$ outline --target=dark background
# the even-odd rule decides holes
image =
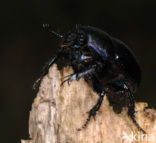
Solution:
[[[32,83],[36,80],[43,65],[50,57],[55,55],[60,41],[55,36],[48,33],[42,27],[42,23],[50,23],[55,31],[62,33],[66,32],[75,26],[76,23],[98,27],[102,29],[125,42],[135,53],[139,60],[143,73],[142,83],[137,95],[137,101],[145,101],[149,103],[150,107],[156,107],[155,102],[156,97],[155,94],[156,90],[155,86],[156,78],[155,74],[156,72],[156,54],[155,56],[156,48],[156,0],[122,0],[114,1],[110,0],[101,2],[88,0],[76,0],[78,1],[70,0],[67,1],[55,0],[48,1],[44,0],[14,0],[16,1],[6,0],[5,2],[1,2],[0,9],[0,32],[1,36],[0,41],[0,71],[1,75],[0,88],[0,132],[0,138],[1,142],[10,143],[15,143],[20,142],[20,139],[28,139],[28,118],[33,100],[37,92],[32,90]]]

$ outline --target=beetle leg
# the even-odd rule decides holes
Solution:
[[[103,99],[103,98],[105,94],[104,90],[100,95],[100,96],[97,102],[94,106],[89,112],[89,113],[88,117],[86,121],[81,128],[80,128],[76,130],[80,131],[87,126],[88,122],[89,122],[91,117],[93,116],[95,119],[96,114],[99,110],[99,109],[101,106]]]
[[[89,113],[88,117],[86,121],[81,128],[80,128],[76,130],[80,131],[87,126],[88,122],[89,122],[91,117],[93,116],[95,118],[96,115],[99,110],[99,109],[101,106],[103,99],[104,95],[106,94],[99,81],[94,77],[93,78],[93,89],[96,90],[94,91],[98,93],[99,97],[98,101],[97,102],[93,107],[88,113]]]
[[[96,65],[93,65],[93,66],[86,70],[82,72],[77,73],[66,76],[66,77],[70,77],[68,78],[61,83],[61,87],[66,81],[68,81],[68,85],[70,85],[73,80],[78,80],[83,77],[89,74],[91,74],[95,71],[96,67]]]
[[[63,54],[63,50],[65,49],[61,48],[63,49],[60,49],[57,55],[49,60],[45,65],[42,70],[39,78],[35,81],[33,85],[33,89],[36,89],[40,82],[43,78],[48,72],[49,68],[57,61],[60,56],[65,56]]]
[[[133,122],[140,131],[144,133],[142,134],[146,134],[146,133],[140,126],[137,122],[135,118],[135,101],[134,97],[132,93],[125,83],[126,82],[121,81],[117,81],[112,83],[111,84],[116,86],[117,90],[119,87],[119,90],[124,91],[124,95],[125,95],[128,101],[128,114],[130,118],[131,118]]]
[[[146,133],[140,126],[137,122],[135,118],[135,100],[133,95],[126,85],[124,83],[124,89],[126,89],[125,96],[126,94],[126,98],[127,98],[129,103],[128,104],[128,114],[132,120],[133,122],[140,131],[144,134],[146,134]]]
[[[57,59],[57,56],[56,56],[52,58],[51,58],[46,64],[43,68],[41,72],[40,77],[35,81],[33,85],[33,89],[36,89],[38,85],[43,78],[48,72],[49,68],[54,64]]]

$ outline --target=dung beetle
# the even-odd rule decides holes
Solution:
[[[141,79],[141,70],[136,58],[131,50],[121,41],[111,36],[105,32],[97,28],[89,26],[85,26],[77,25],[75,29],[63,35],[61,35],[53,31],[52,32],[56,35],[62,39],[62,40],[58,54],[49,61],[43,69],[40,78],[33,84],[34,89],[42,79],[48,72],[48,69],[55,63],[60,60],[66,60],[66,65],[72,66],[74,73],[66,77],[67,79],[62,82],[62,84],[67,81],[69,85],[74,80],[78,80],[83,77],[86,81],[91,82],[92,89],[100,96],[97,102],[94,106],[89,112],[88,118],[82,127],[78,129],[78,131],[82,130],[89,122],[91,117],[95,117],[102,103],[105,93],[108,97],[109,94],[120,95],[127,99],[128,114],[129,116],[140,131],[142,131],[145,135],[145,131],[140,127],[135,118],[135,102],[134,95],[140,83]]]

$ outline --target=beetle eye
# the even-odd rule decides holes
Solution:
[[[78,38],[78,43],[81,45],[83,45],[85,40],[85,35],[82,33],[81,33]]]
[[[75,33],[69,33],[71,34],[67,35],[67,38],[65,40],[66,43],[74,42],[76,40],[77,36],[77,34]]]

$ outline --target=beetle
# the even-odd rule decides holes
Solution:
[[[53,33],[62,39],[62,40],[58,54],[49,61],[43,69],[40,77],[35,82],[33,87],[35,88],[42,79],[48,72],[48,69],[55,63],[62,58],[66,60],[66,64],[73,67],[74,73],[66,77],[67,79],[62,82],[62,86],[67,80],[69,86],[73,80],[78,80],[83,77],[87,81],[91,81],[91,85],[93,89],[100,96],[97,102],[94,106],[89,112],[88,118],[81,128],[77,129],[79,131],[86,127],[91,117],[95,117],[102,103],[105,93],[108,97],[109,94],[120,95],[127,99],[128,103],[127,105],[128,109],[128,114],[129,116],[140,131],[141,131],[145,134],[146,133],[140,126],[137,122],[135,118],[135,100],[134,96],[140,84],[141,80],[141,70],[136,58],[132,51],[128,47],[127,45],[118,39],[111,36],[105,32],[99,29],[94,27],[88,26],[77,25],[75,29],[63,35],[61,35],[53,31],[51,32]]]

